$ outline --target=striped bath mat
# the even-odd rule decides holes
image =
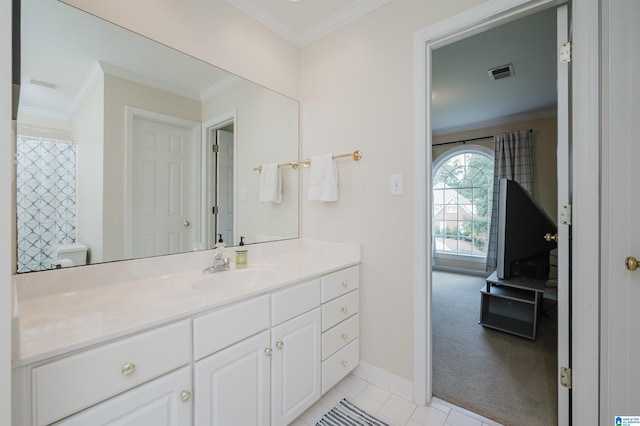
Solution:
[[[326,414],[322,418],[315,426],[391,426],[387,423],[379,420],[358,408],[345,398],[340,401],[337,405]]]

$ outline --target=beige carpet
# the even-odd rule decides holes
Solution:
[[[544,314],[539,317],[537,337],[535,341],[482,327],[479,323],[480,301],[480,290],[485,284],[483,278],[443,272],[433,271],[433,392],[436,397],[509,426],[549,426],[557,424],[557,311],[554,300],[544,299]]]

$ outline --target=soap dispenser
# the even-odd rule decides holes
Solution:
[[[245,245],[244,241],[244,237],[241,236],[239,244],[240,248],[236,250],[236,256],[235,261],[237,269],[242,269],[247,268],[248,264],[248,250],[243,246]]]
[[[226,245],[223,240],[222,235],[223,234],[217,234],[218,236],[218,240],[214,247],[215,248],[223,249],[227,246]]]

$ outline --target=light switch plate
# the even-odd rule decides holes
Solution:
[[[393,174],[395,175],[390,175],[390,195],[402,195],[403,193],[403,175],[399,174]]]

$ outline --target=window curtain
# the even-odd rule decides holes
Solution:
[[[530,193],[532,192],[533,170],[531,152],[531,131],[527,129],[513,132],[502,133],[494,135],[495,149],[492,213],[490,224],[489,243],[486,264],[486,270],[489,274],[497,268],[497,235],[498,217],[499,179],[506,178],[517,182]]]
[[[59,244],[75,243],[76,225],[76,146],[70,142],[35,138],[17,135],[16,198],[17,228],[17,272],[24,272],[48,269],[56,256],[56,250]]]

